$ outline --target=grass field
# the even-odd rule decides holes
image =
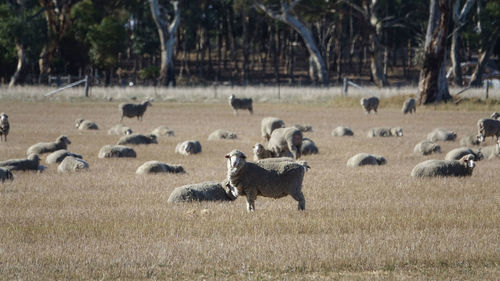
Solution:
[[[11,130],[7,143],[0,143],[0,160],[25,157],[26,149],[35,142],[55,140],[61,134],[67,134],[72,142],[68,150],[83,155],[91,171],[73,174],[58,174],[55,166],[49,164],[43,173],[15,172],[13,182],[0,183],[0,280],[160,280],[164,279],[181,280],[498,280],[500,273],[500,159],[478,161],[472,176],[467,178],[414,179],[409,176],[412,168],[424,159],[444,158],[446,152],[459,146],[458,141],[440,143],[444,154],[428,156],[413,155],[413,147],[435,128],[440,127],[456,131],[459,138],[476,132],[476,121],[500,109],[496,102],[465,102],[458,105],[419,107],[415,116],[402,116],[399,103],[405,98],[396,96],[382,100],[378,115],[364,115],[356,98],[323,98],[318,103],[311,99],[284,103],[260,100],[254,104],[254,115],[242,111],[235,117],[225,100],[206,102],[156,98],[141,122],[132,118],[123,121],[137,133],[146,133],[163,124],[175,131],[175,136],[159,138],[159,144],[134,147],[138,156],[134,159],[97,159],[97,153],[103,145],[116,143],[119,137],[107,135],[107,129],[119,122],[118,100],[107,102],[102,99],[57,99],[43,100],[7,98],[0,101],[0,109],[9,115]],[[247,213],[244,197],[230,203],[166,204],[173,188],[186,184],[225,179],[226,173],[225,154],[237,147],[251,157],[251,148],[260,139],[260,120],[266,116],[280,117],[287,124],[312,124],[313,132],[304,134],[315,141],[321,153],[303,157],[312,168],[305,175],[303,189],[306,200],[306,211],[298,212],[296,202],[290,196],[278,200],[257,197],[255,213]],[[184,166],[187,174],[142,176],[134,174],[137,167],[151,159]],[[360,152],[381,154],[388,160],[387,165],[376,167],[346,168],[347,159]],[[378,126],[400,126],[405,130],[402,138],[367,138],[367,129]],[[188,139],[200,140],[203,150],[200,155],[182,156],[174,153],[175,144]],[[208,134],[217,129],[226,129],[238,133],[238,139],[229,141],[207,141]],[[81,132],[75,129],[74,120],[80,117],[94,120],[101,130]],[[340,125],[349,126],[355,133],[354,137],[331,137],[331,130]]]

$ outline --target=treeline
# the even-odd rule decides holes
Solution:
[[[493,58],[500,54],[499,34],[500,1],[473,0],[336,0],[304,0],[300,1],[270,0],[193,0],[189,1],[137,0],[2,0],[0,6],[0,77],[2,84],[48,84],[50,76],[70,75],[74,77],[92,76],[94,83],[105,85],[125,85],[131,82],[144,85],[207,85],[215,82],[239,85],[270,83],[288,83],[292,85],[329,85],[338,83],[345,77],[362,80],[381,86],[393,84],[415,84],[422,79],[421,68],[425,66],[427,53],[424,47],[429,38],[430,7],[435,4],[443,22],[447,29],[444,53],[446,66],[453,66],[447,79],[460,86],[467,85],[477,71],[475,67],[483,60],[478,79],[485,79]]]

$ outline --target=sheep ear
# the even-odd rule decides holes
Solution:
[[[224,156],[226,157],[225,158],[229,159],[230,157],[230,155],[228,154]]]

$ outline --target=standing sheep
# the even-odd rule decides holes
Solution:
[[[276,129],[280,128],[284,128],[285,126],[284,122],[280,119],[275,117],[264,117],[261,121],[261,136],[266,140],[264,141],[269,141],[272,132]]]
[[[273,152],[267,149],[265,149],[263,145],[259,143],[256,143],[253,147],[254,159],[253,157],[254,161],[255,161],[263,159],[270,158],[274,157]]]
[[[317,147],[313,141],[311,139],[307,138],[304,137],[303,140],[301,148],[301,154],[303,155],[318,154],[319,152],[318,148]]]
[[[150,133],[152,134],[158,136],[156,137],[165,136],[174,136],[174,131],[170,129],[166,126],[160,126],[156,128]]]
[[[146,174],[167,173],[185,173],[185,172],[184,168],[180,165],[173,165],[165,163],[163,163],[159,161],[148,161],[143,164],[137,168],[136,173],[139,174]]]
[[[4,138],[5,143],[7,140],[7,136],[9,133],[10,129],[10,125],[8,119],[8,115],[3,112],[0,115],[0,143],[2,140],[2,134]]]
[[[212,182],[212,181],[195,184],[190,184],[178,187],[173,190],[168,199],[166,203],[176,203],[198,201],[234,201],[236,198],[231,192],[229,188],[229,184],[227,180],[222,181],[224,182]]]
[[[123,145],[130,144],[134,145],[147,144],[158,144],[156,135],[152,135],[152,134],[148,135],[136,134],[132,134],[130,135],[126,135],[121,137],[117,143],[119,145]]]
[[[64,149],[63,149],[53,152],[47,156],[45,161],[47,164],[51,164],[60,163],[65,157],[70,156],[81,159],[83,158],[82,155],[72,153]]]
[[[208,136],[208,140],[224,140],[235,139],[237,138],[237,134],[233,132],[228,131],[219,129],[213,132]]]
[[[139,104],[127,103],[125,103],[119,104],[119,109],[121,113],[121,117],[120,122],[122,122],[123,118],[126,117],[130,118],[137,117],[137,119],[142,121],[143,114],[144,114],[148,106],[152,106],[151,101],[147,100]]]
[[[354,135],[353,131],[349,128],[348,127],[338,126],[331,132],[332,136],[354,136]]]
[[[234,94],[232,94],[229,98],[229,104],[232,108],[233,110],[235,115],[237,115],[237,110],[240,109],[245,109],[249,110],[250,114],[253,114],[253,106],[252,104],[253,102],[251,98],[236,98]]]
[[[2,184],[5,180],[9,180],[13,181],[14,178],[12,172],[9,170],[2,168],[0,168],[0,182],[2,182]]]
[[[478,130],[478,139],[480,142],[484,142],[486,137],[491,136],[492,138],[495,137],[497,142],[500,135],[500,121],[495,119],[488,118],[484,118],[479,120],[478,120],[477,124]]]
[[[177,144],[175,151],[175,152],[180,154],[183,155],[188,155],[200,153],[202,152],[202,148],[200,142],[195,140],[189,140]]]
[[[80,130],[97,130],[99,129],[97,124],[95,122],[88,120],[87,120],[80,118],[81,119],[76,119],[75,124],[76,122],[76,128]]]
[[[403,114],[411,113],[410,114],[416,113],[416,100],[413,98],[407,98],[404,102],[402,109]]]
[[[382,156],[369,154],[367,153],[359,153],[347,160],[347,167],[355,167],[367,165],[383,165],[387,163],[386,159]]]
[[[426,141],[422,141],[416,145],[415,145],[414,149],[414,153],[416,154],[427,155],[434,153],[441,153],[441,149],[440,145],[434,142],[425,140]]]
[[[368,137],[393,137],[391,136],[402,137],[403,135],[403,129],[400,127],[391,127],[393,128],[385,127],[374,127],[376,128],[371,128],[368,133]]]
[[[105,158],[135,158],[136,156],[136,152],[131,148],[127,146],[121,145],[104,145],[100,150],[98,154],[98,158],[102,159]]]
[[[133,133],[132,129],[122,124],[117,124],[109,129],[108,131],[108,135],[119,135],[121,136],[126,135],[130,135]]]
[[[301,131],[296,128],[292,127],[287,127],[285,128],[279,128],[273,131],[270,138],[268,145],[268,149],[272,151],[274,155],[279,156],[284,156],[288,152],[292,153],[294,159],[297,159],[301,157],[301,150],[303,139],[303,135]]]
[[[85,170],[88,170],[89,166],[87,162],[82,159],[69,156],[64,158],[64,159],[59,165],[57,169],[57,171],[61,173],[70,172],[77,172]]]
[[[360,103],[361,105],[364,109],[366,114],[369,114],[373,109],[374,113],[377,113],[378,106],[379,104],[379,100],[377,97],[373,96],[372,97],[366,98],[361,98]]]
[[[35,144],[28,148],[27,153],[27,155],[34,154],[40,154],[53,152],[62,149],[67,149],[67,145],[71,144],[71,142],[67,136],[63,135],[62,135],[57,138],[55,142],[43,142]]]
[[[262,160],[258,163],[246,162],[246,155],[238,150],[234,150],[225,156],[227,160],[227,177],[232,194],[236,197],[241,194],[246,196],[247,204],[247,211],[255,211],[255,201],[258,195],[273,198],[280,198],[289,195],[293,197],[298,203],[298,210],[305,210],[305,199],[302,190],[302,184],[304,175],[307,168],[307,164],[294,161],[270,161]]]
[[[454,131],[450,131],[445,129],[439,128],[437,128],[435,129],[427,135],[427,140],[435,142],[438,141],[455,141],[457,135]]]
[[[411,173],[411,177],[441,177],[454,176],[458,177],[471,176],[473,169],[475,166],[474,159],[474,155],[471,154],[464,156],[459,160],[428,160],[420,163],[415,166]]]
[[[474,161],[479,161],[483,159],[484,157],[481,151],[481,149],[475,150],[465,147],[459,147],[461,148],[456,148],[448,152],[445,157],[445,160],[458,160],[462,158],[464,156],[469,154],[474,156]]]
[[[38,155],[36,154],[31,154],[25,159],[11,159],[4,161],[0,162],[0,167],[10,171],[17,170],[24,171],[28,170],[37,171],[43,170],[39,163],[40,163],[40,159]]]

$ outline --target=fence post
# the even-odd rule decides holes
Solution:
[[[348,80],[349,79],[345,78],[343,80],[343,96],[347,96],[348,88]]]
[[[85,97],[89,97],[88,96],[90,85],[89,75],[86,75],[85,78]]]
[[[490,84],[489,80],[486,80],[486,99],[488,99],[489,93],[489,82]]]

